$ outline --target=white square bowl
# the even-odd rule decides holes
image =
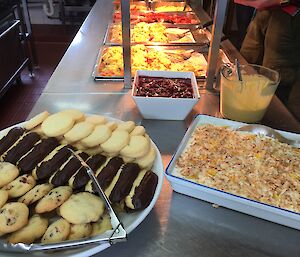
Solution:
[[[149,71],[137,70],[133,83],[132,90],[132,96],[140,112],[145,119],[177,120],[183,120],[187,116],[194,106],[198,101],[200,97],[197,85],[195,74],[192,72],[183,72],[161,71]],[[159,97],[152,97],[136,96],[136,88],[138,84],[140,76],[154,77],[173,78],[190,78],[191,80],[193,91],[193,98],[181,98]]]

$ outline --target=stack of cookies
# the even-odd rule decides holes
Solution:
[[[98,115],[86,116],[79,110],[70,109],[51,115],[47,112],[43,112],[25,123],[24,128],[18,127],[11,129],[0,141],[0,235],[4,235],[10,243],[33,243],[40,239],[42,243],[50,243],[68,240],[75,240],[105,232],[111,228],[110,218],[106,213],[103,202],[95,193],[95,189],[80,161],[71,154],[70,148],[82,157],[93,170],[102,188],[109,199],[119,210],[128,211],[136,211],[146,208],[152,200],[158,181],[157,175],[150,170],[157,155],[149,137],[142,126],[136,126],[134,122],[130,121],[120,123],[108,121],[106,117]],[[53,221],[49,226],[49,218]]]

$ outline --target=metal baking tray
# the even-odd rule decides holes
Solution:
[[[101,47],[97,57],[96,62],[92,75],[94,79],[94,80],[99,81],[107,80],[112,81],[121,81],[125,78],[122,76],[104,76],[100,74],[101,67],[100,66],[102,59],[103,53],[104,55],[108,48],[117,47],[121,47],[119,46],[105,46],[105,45]],[[185,50],[191,53],[193,52],[197,52],[203,54],[204,58],[208,61],[208,47],[204,46],[147,46],[147,48],[154,48],[159,49],[164,52],[170,52],[176,50]],[[219,57],[217,65],[217,70],[222,64],[229,63],[230,63],[230,61],[226,55],[221,49],[219,52]],[[205,79],[207,75],[202,75],[200,76],[196,76],[197,79]],[[134,74],[132,74],[133,78]]]
[[[137,42],[139,43],[147,45],[166,45],[164,46],[173,45],[201,45],[206,46],[208,47],[210,43],[211,33],[206,29],[195,29],[195,25],[179,26],[173,24],[163,23],[164,26],[168,29],[172,29],[172,28],[185,30],[189,30],[191,32],[187,35],[192,40],[189,42],[166,42],[168,43],[160,42]],[[108,26],[104,40],[104,44],[113,46],[114,45],[122,45],[121,39],[120,41],[113,39],[113,30],[116,26],[120,26],[121,23],[113,23],[109,25]],[[132,42],[132,44],[137,44],[136,42]],[[130,27],[132,28],[135,26],[133,25]]]
[[[182,26],[200,24],[201,22],[195,13],[191,11],[192,12],[153,12],[149,11],[151,12],[139,12],[131,13],[130,17],[131,21],[131,24],[135,24],[139,22],[145,22],[149,23],[154,22],[160,22],[172,24],[179,26],[184,25]],[[121,12],[119,11],[115,11],[113,17],[113,23],[117,23],[121,22]]]
[[[244,123],[203,115],[198,115],[192,123],[187,131],[166,170],[167,179],[169,180],[174,191],[190,196],[222,206],[231,209],[277,223],[297,229],[300,229],[300,213],[298,213],[270,205],[247,198],[236,195],[203,185],[181,177],[177,176],[175,167],[177,160],[186,148],[187,144],[195,129],[197,127],[204,124],[212,124],[218,126],[226,126],[235,129],[246,124]],[[284,136],[291,139],[300,139],[300,135],[282,131],[278,131]]]
[[[130,10],[131,12],[134,11],[142,12],[150,10],[145,1],[135,1],[130,3]],[[119,2],[114,2],[114,10],[116,11],[120,11],[121,9],[121,3]]]
[[[151,2],[151,8],[153,11],[160,12],[188,12],[192,11],[192,9],[189,5],[182,1],[182,2],[175,1],[173,2],[159,2],[155,1],[157,2]],[[161,8],[165,8],[166,9],[161,9]],[[185,10],[184,11],[184,6],[185,8]],[[186,8],[185,6],[186,5]]]

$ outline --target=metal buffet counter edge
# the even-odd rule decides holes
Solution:
[[[168,182],[165,180],[161,194],[153,210],[140,226],[128,236],[128,242],[115,245],[95,256],[117,256],[128,257],[137,256],[141,257],[168,256],[180,257],[185,256],[218,256],[222,257],[243,256],[259,257],[274,256],[299,256],[300,250],[299,240],[300,236],[299,231],[236,212],[222,207],[214,208],[212,204],[173,192]],[[29,118],[44,110],[55,112],[65,108],[78,108],[87,113],[98,113],[124,120],[132,120],[143,125],[153,140],[157,145],[163,157],[164,165],[166,167],[194,116],[199,113],[220,117],[218,95],[208,92],[201,92],[201,98],[193,111],[185,121],[175,121],[143,120],[138,111],[130,95],[130,91],[123,89],[122,83],[104,82],[94,82],[91,74],[95,62],[96,54],[104,37],[107,26],[111,20],[112,12],[107,11],[110,6],[112,11],[112,1],[106,0],[98,0],[80,29],[49,81],[47,86],[29,116]],[[263,122],[281,129],[300,132],[299,124],[276,97],[274,98]],[[234,52],[227,41],[229,51]]]

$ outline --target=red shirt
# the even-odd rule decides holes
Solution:
[[[290,6],[282,7],[282,10],[289,14],[289,15],[294,16],[297,14],[300,9],[299,7],[292,5],[288,5]]]

